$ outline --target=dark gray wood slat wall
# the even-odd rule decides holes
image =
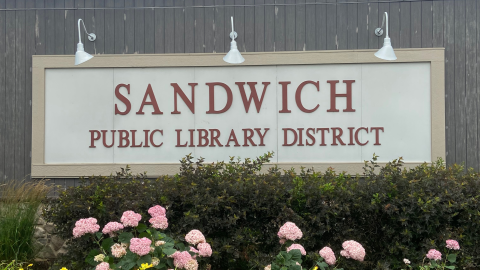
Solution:
[[[409,1],[337,0],[17,0],[0,0],[0,9],[0,51],[2,56],[0,64],[0,184],[7,179],[22,179],[30,173],[31,123],[31,55],[58,54],[74,54],[78,40],[77,19],[84,19],[87,29],[97,35],[97,40],[93,43],[86,40],[86,36],[82,31],[81,36],[87,52],[98,54],[127,53],[226,53],[230,46],[230,16],[234,16],[236,30],[239,35],[236,41],[240,51],[273,51],[357,49],[376,49],[382,46],[383,38],[376,37],[372,31],[381,24],[384,12],[389,12],[390,34],[393,46],[398,48],[435,47],[445,47],[446,135],[447,164],[464,162],[468,167],[479,169],[480,139],[479,135],[480,115],[480,68],[478,68],[480,44],[480,4],[475,0]],[[54,182],[63,185],[76,185],[75,181],[59,179]],[[175,7],[167,9],[158,9],[154,7]]]
[[[0,53],[0,62],[0,186],[6,179],[7,174],[6,167],[6,155],[7,133],[6,127],[7,121],[6,102],[6,56],[5,52],[6,46],[6,11],[0,11],[0,38]],[[0,9],[6,9],[6,0],[0,0]]]

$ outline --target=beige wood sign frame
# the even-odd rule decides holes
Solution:
[[[33,74],[32,87],[33,91],[32,114],[32,163],[31,174],[33,178],[76,177],[94,175],[108,175],[127,165],[118,163],[108,164],[45,164],[45,69],[117,68],[148,67],[199,67],[232,66],[222,61],[222,54],[181,54],[133,55],[97,55],[91,60],[79,66],[74,66],[74,56],[33,56]],[[431,161],[439,157],[445,159],[445,135],[444,60],[444,48],[434,48],[432,49],[399,49],[395,51],[398,58],[394,63],[430,63],[431,127]],[[247,66],[337,64],[393,63],[379,59],[374,56],[375,50],[356,50],[352,51],[319,51],[297,52],[242,53],[246,61],[241,66]],[[346,171],[353,174],[362,172],[363,163],[305,163],[278,163],[279,167],[287,169],[305,167],[313,168],[318,171],[323,171],[332,166],[338,171]],[[161,164],[130,164],[133,172],[148,172],[148,176],[156,176],[164,174],[176,174],[180,168],[178,163]],[[406,163],[407,168],[418,165],[418,163]]]

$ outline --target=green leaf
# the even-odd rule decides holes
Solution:
[[[449,261],[453,263],[457,262],[456,261],[457,254],[449,254],[447,258],[448,260]]]
[[[120,243],[130,243],[130,240],[135,237],[134,236],[132,233],[128,232],[124,232],[119,235],[119,239],[118,239]]]
[[[174,247],[174,243],[170,243],[168,242],[163,245],[161,246],[164,248],[173,248]]]
[[[173,259],[172,258],[168,258],[167,261],[167,265],[171,268],[175,268],[174,264],[173,263]]]
[[[286,254],[282,254],[282,252],[280,252],[276,257],[275,262],[279,265],[284,265],[285,263],[285,258]]]
[[[121,259],[117,265],[117,267],[123,270],[128,270],[133,268],[136,264],[136,255],[129,251],[128,251],[126,255]]]
[[[450,269],[455,269],[455,266],[445,266],[445,268]]]
[[[296,264],[291,266],[287,269],[290,270],[302,270],[302,267],[300,265],[296,265]]]
[[[104,233],[98,232],[96,233],[95,234],[98,240],[100,240],[102,238],[103,234]]]
[[[180,251],[184,251],[185,249],[185,245],[183,243],[179,242],[180,243],[176,243],[175,245]]]
[[[85,260],[85,262],[93,266],[95,266],[99,264],[99,263],[94,261],[94,257],[100,254],[100,251],[96,249],[92,250],[91,250],[87,256]]]
[[[121,269],[124,270],[124,269],[128,270],[132,269],[136,266],[135,262],[130,262],[126,263],[125,265],[123,265]]]
[[[328,267],[328,264],[322,261],[323,262],[317,262],[317,265],[323,270],[328,269],[329,265]]]
[[[108,238],[103,240],[101,245],[102,247],[105,251],[106,252],[111,252],[111,246],[113,246],[114,242],[112,238]]]
[[[162,250],[165,255],[169,256],[176,252],[177,250],[171,248],[167,248]]]
[[[301,257],[302,255],[300,251],[301,250],[295,249],[288,251],[289,254],[292,254],[292,260],[293,260],[300,263],[301,261]]]
[[[280,270],[280,268],[277,264],[273,263],[271,265],[271,269],[274,270]]]
[[[160,269],[165,268],[166,270],[167,266],[165,263],[160,263],[156,266],[153,267],[156,269]]]
[[[142,223],[140,223],[136,228],[138,232],[143,232],[147,230],[148,229],[147,225],[146,225]]]
[[[147,232],[143,232],[139,234],[138,238],[144,238],[142,237],[150,238],[150,236]]]
[[[137,266],[139,266],[140,268],[141,264],[145,263],[150,264],[151,264],[152,260],[151,256],[149,255],[144,255],[146,256],[142,256],[137,262]]]

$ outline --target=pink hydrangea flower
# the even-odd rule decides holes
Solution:
[[[73,230],[73,234],[74,238],[77,238],[82,236],[88,233],[95,233],[99,231],[100,227],[97,223],[97,219],[93,218],[87,218],[85,219],[81,219],[76,222]]]
[[[151,207],[148,211],[149,214],[153,217],[164,216],[165,218],[166,214],[166,210],[162,206],[158,205]]]
[[[95,269],[98,270],[109,270],[110,268],[109,263],[105,262],[101,262],[103,263],[98,264]]]
[[[124,227],[121,223],[115,222],[110,222],[106,224],[102,231],[104,234],[108,234],[112,237],[113,237],[117,234],[114,233],[120,230],[124,229]]]
[[[141,256],[147,255],[150,251],[151,240],[145,237],[141,238],[132,238],[130,241],[130,246],[129,248],[132,252]]]
[[[206,241],[204,235],[198,230],[192,230],[185,236],[185,240],[189,243],[193,245],[195,245],[199,243],[205,243]]]
[[[449,239],[451,240],[446,240],[446,246],[448,249],[459,250],[460,248],[459,243],[455,240],[453,240]]]
[[[320,255],[325,261],[328,265],[335,265],[336,261],[336,259],[335,255],[333,251],[330,247],[323,247],[319,252]]]
[[[430,249],[426,255],[427,258],[431,260],[441,260],[441,256],[442,256],[441,252],[438,251],[434,249]]]
[[[117,258],[120,258],[124,256],[127,252],[125,246],[118,243],[115,243],[111,248],[112,255]]]
[[[139,222],[141,219],[141,215],[132,211],[125,211],[122,216],[121,219],[121,221],[125,227],[137,227]]]
[[[149,221],[151,224],[151,225],[153,228],[165,230],[168,226],[168,221],[166,217],[164,216],[154,216],[156,217],[152,217]]]
[[[280,239],[279,242],[281,245],[286,244],[284,243],[288,240],[284,239]]]
[[[351,258],[358,261],[363,261],[365,256],[365,250],[361,244],[355,241],[351,240],[347,241],[346,241],[341,245],[345,249],[339,253],[343,256],[347,258]]]
[[[212,254],[212,250],[210,244],[206,243],[199,243],[197,246],[197,247],[199,251],[199,256],[204,257],[210,257]]]
[[[198,268],[198,262],[194,259],[189,260],[187,263],[186,263],[184,268],[186,269],[184,270],[197,270]]]
[[[306,255],[306,252],[303,246],[299,244],[292,244],[291,246],[287,248],[287,252],[292,251],[290,250],[296,249],[300,251],[302,255]]]
[[[172,256],[174,260],[174,264],[176,268],[185,268],[186,264],[191,260],[193,259],[191,255],[186,251],[180,252],[179,253],[178,251],[171,255]]]
[[[293,223],[291,222],[286,222],[280,229],[277,235],[281,239],[291,240],[293,241],[299,239],[301,239],[303,235],[302,231]]]

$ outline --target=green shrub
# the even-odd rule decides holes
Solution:
[[[7,261],[18,260],[25,261],[32,260],[35,253],[35,249],[33,245],[33,237],[35,229],[35,225],[37,217],[36,214],[39,207],[51,188],[50,186],[46,185],[45,181],[29,182],[19,182],[12,180],[0,186],[0,261]]]
[[[373,161],[365,164],[365,173],[359,177],[337,173],[331,169],[321,173],[306,169],[296,172],[292,170],[282,171],[274,166],[262,174],[261,169],[271,156],[271,153],[253,160],[220,162],[206,165],[201,158],[195,163],[190,155],[182,159],[179,174],[172,176],[163,176],[154,180],[148,179],[145,174],[133,175],[127,169],[113,176],[85,178],[82,186],[67,189],[56,200],[52,200],[45,213],[46,220],[57,224],[60,235],[66,238],[70,237],[76,220],[92,216],[98,219],[98,223],[102,226],[112,220],[118,220],[124,211],[131,210],[145,213],[149,207],[159,204],[168,209],[169,233],[181,240],[190,229],[195,228],[203,232],[212,246],[214,253],[211,259],[212,269],[240,269],[261,268],[269,264],[278,252],[280,245],[276,235],[281,225],[288,221],[294,222],[303,232],[304,237],[298,241],[309,253],[304,261],[309,264],[318,257],[318,250],[327,245],[338,253],[344,240],[355,240],[364,246],[367,254],[363,263],[347,264],[345,269],[401,269],[403,257],[419,263],[430,248],[445,247],[445,239],[458,239],[462,248],[456,266],[474,269],[480,260],[480,208],[478,191],[480,186],[480,175],[472,171],[465,172],[462,167],[456,165],[446,168],[441,160],[429,165],[425,164],[409,170],[402,168],[403,163],[401,159],[393,161],[381,168]],[[88,243],[76,239],[70,242],[69,251],[60,261],[62,267],[74,261],[73,269],[84,269],[84,259],[91,248]]]

